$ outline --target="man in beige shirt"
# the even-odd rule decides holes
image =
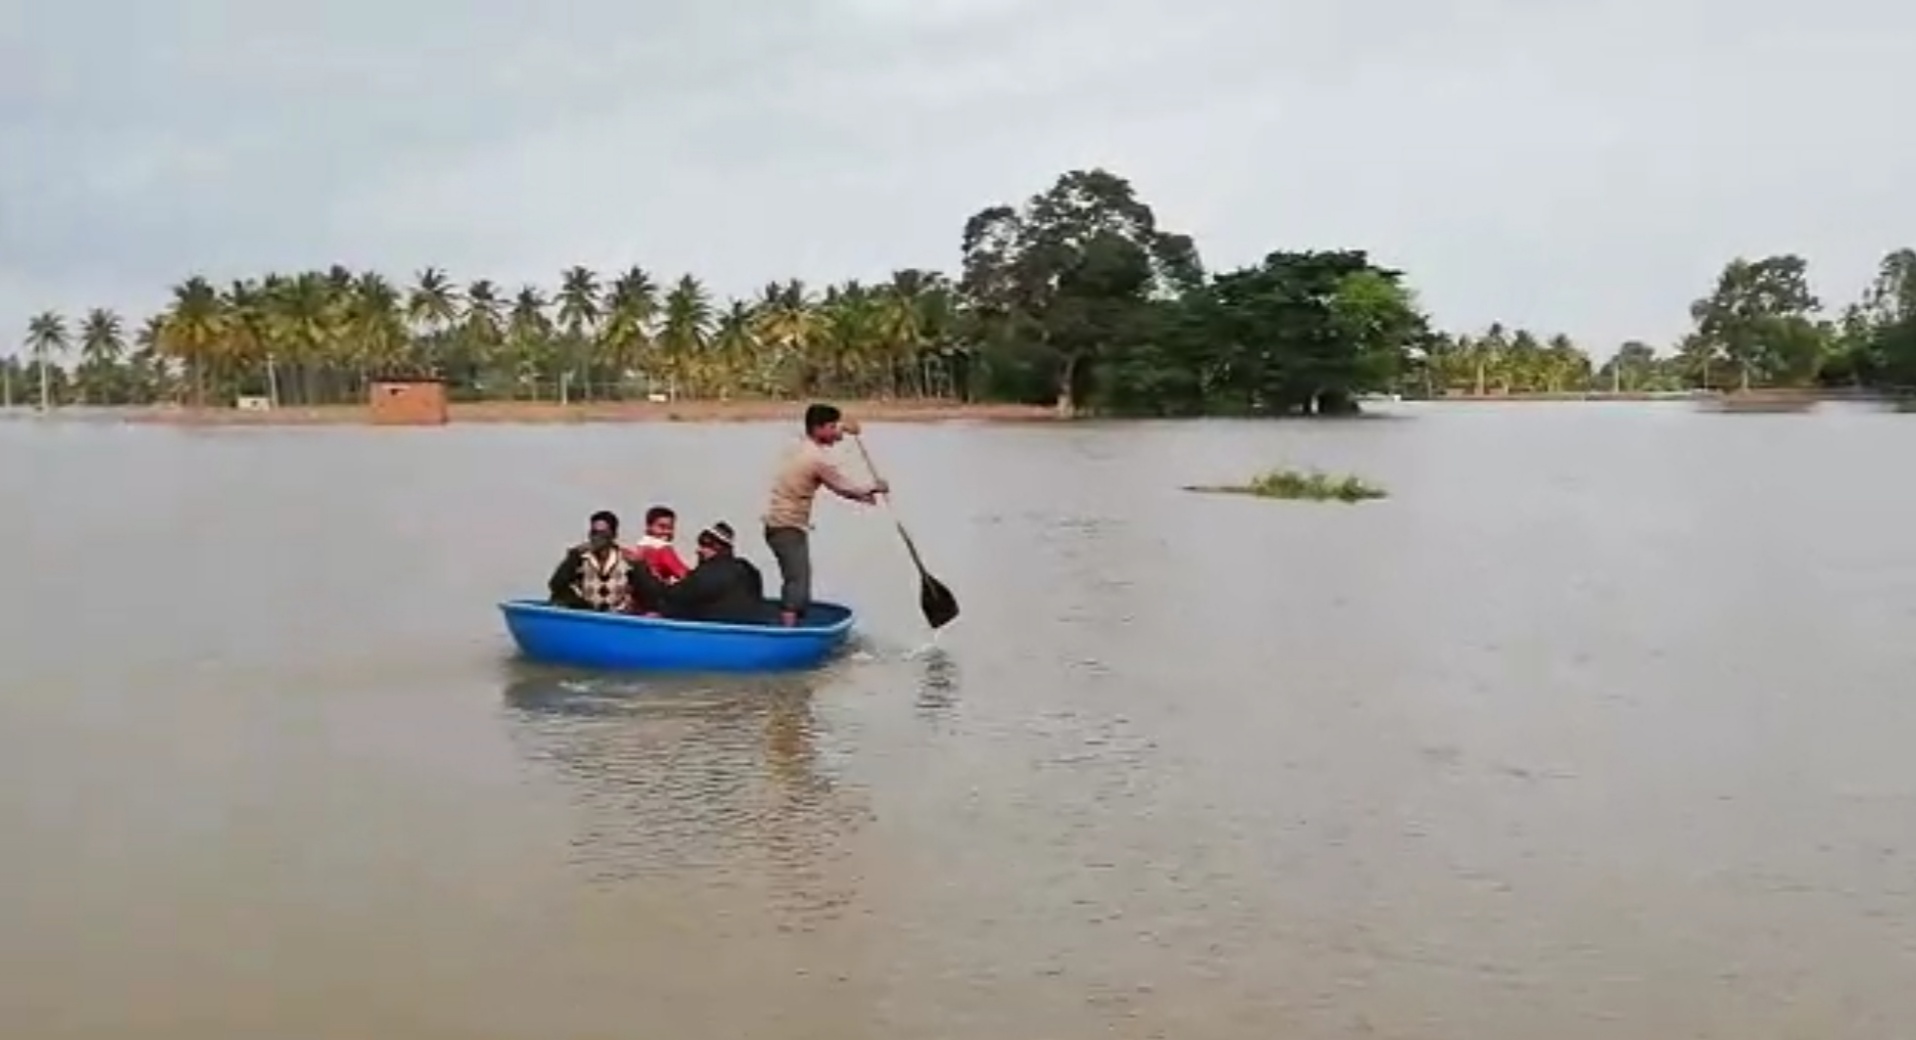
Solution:
[[[835,406],[820,403],[809,405],[804,416],[804,437],[782,454],[775,472],[763,521],[766,541],[781,571],[780,620],[786,626],[796,625],[811,601],[811,572],[808,537],[813,505],[820,486],[850,500],[872,505],[889,488],[881,479],[868,486],[858,486],[847,479],[831,461],[827,451],[846,434],[856,435],[860,429],[855,420],[845,419]]]

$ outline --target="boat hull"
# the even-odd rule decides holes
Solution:
[[[758,672],[801,670],[820,666],[842,646],[854,623],[853,611],[839,604],[813,602],[801,626],[720,624],[591,612],[557,607],[537,600],[511,600],[499,604],[508,631],[524,657],[540,663],[597,670],[642,671]]]

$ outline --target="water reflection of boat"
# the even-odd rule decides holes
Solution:
[[[572,843],[573,862],[601,884],[643,879],[652,884],[688,883],[696,889],[763,888],[768,906],[783,920],[833,915],[851,899],[851,872],[830,870],[828,865],[848,855],[850,838],[869,812],[836,783],[818,748],[825,731],[811,704],[817,675],[627,680],[577,674],[523,673],[504,688],[513,741],[527,758],[551,770],[580,812],[584,826]]]

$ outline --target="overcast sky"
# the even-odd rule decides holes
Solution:
[[[1067,168],[1101,164],[1130,178],[1166,227],[1194,234],[1211,268],[1248,264],[1273,248],[1360,247],[1407,271],[1440,324],[1473,328],[1495,320],[1573,334],[1600,354],[1624,337],[1670,340],[1729,255],[1804,252],[1827,300],[1849,299],[1886,249],[1916,241],[1916,141],[1907,104],[1916,94],[1916,5],[1882,0],[690,0],[554,0],[0,0],[0,349],[17,349],[30,313],[105,305],[142,313],[192,272],[218,279],[341,262],[403,277],[428,264],[461,278],[553,284],[561,267],[642,265],[665,279],[692,270],[724,294],[795,275],[814,283],[914,266],[956,268],[961,223],[979,207],[1031,195]]]

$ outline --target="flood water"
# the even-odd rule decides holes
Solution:
[[[861,609],[854,652],[820,673],[791,679],[606,681],[515,663],[493,603],[533,593],[591,510],[677,503],[688,527],[725,517],[769,569],[753,520],[777,426],[185,431],[63,421],[0,422],[0,675],[0,1035],[27,1038],[393,1040],[1247,1038],[1885,1040],[1916,1015],[1916,418],[1827,407],[1813,415],[1704,415],[1678,404],[1399,407],[1399,422],[873,428],[866,437],[896,488],[898,509],[966,615],[928,646],[909,563],[883,513],[822,504],[815,544],[820,594]],[[1280,464],[1355,471],[1393,496],[1357,506],[1274,503],[1180,492]]]

